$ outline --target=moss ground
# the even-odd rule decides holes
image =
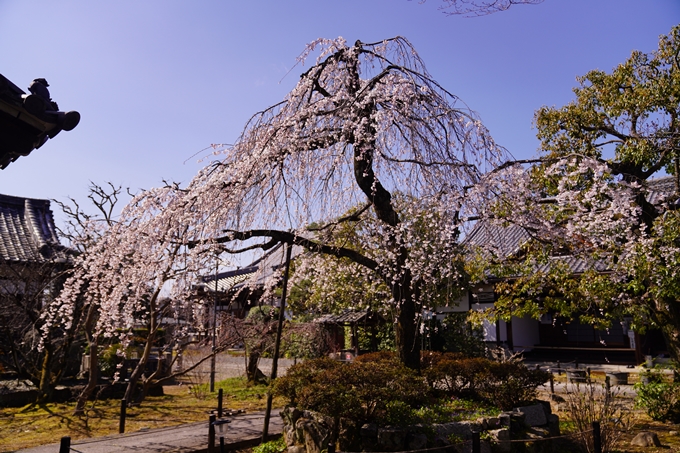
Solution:
[[[55,403],[27,406],[19,408],[0,408],[0,452],[7,452],[57,442],[64,436],[69,436],[74,440],[91,437],[98,437],[117,433],[119,426],[120,400],[102,400],[88,402],[86,414],[82,416],[73,416],[75,403]],[[212,394],[207,391],[207,386],[191,387],[186,385],[164,386],[164,396],[147,397],[141,405],[131,407],[126,410],[126,432],[164,427],[207,420],[210,411],[217,408],[217,391]],[[264,410],[266,406],[266,385],[248,386],[243,378],[234,378],[216,383],[217,389],[223,388],[224,398],[223,405],[224,409],[244,409],[248,411]],[[274,403],[277,408],[281,404],[275,399]]]

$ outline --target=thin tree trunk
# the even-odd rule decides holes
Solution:
[[[89,374],[88,375],[88,381],[85,387],[79,395],[77,399],[76,407],[74,411],[74,415],[82,415],[84,412],[85,406],[95,389],[98,382],[99,376],[98,351],[98,341],[96,339],[90,343],[89,348],[90,353],[88,361]]]
[[[129,379],[129,380],[124,397],[128,403],[132,402],[135,395],[135,391],[138,383],[142,376],[151,353],[152,345],[154,340],[155,334],[150,331],[141,357],[140,358],[138,363]],[[138,402],[143,401],[143,395],[139,395],[142,397]]]
[[[665,340],[668,351],[671,357],[675,363],[680,363],[680,301],[674,300],[667,300],[662,303],[656,305],[662,307],[664,312],[660,319],[659,325],[661,326],[661,331]]]
[[[50,344],[45,346],[41,369],[41,374],[38,392],[38,402],[46,402],[50,400],[52,391],[51,385],[51,365],[53,354],[53,348]]]

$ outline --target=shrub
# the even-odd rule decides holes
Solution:
[[[486,382],[483,382],[482,387],[479,392],[485,400],[493,402],[505,411],[524,403],[529,402],[535,399],[537,387],[543,384],[550,379],[550,373],[539,369],[532,370],[520,363],[516,362],[491,362]]]
[[[118,369],[118,365],[123,362],[123,357],[117,353],[124,348],[120,344],[113,344],[99,351],[99,369],[102,376],[112,378]]]
[[[356,357],[355,362],[389,362],[399,364],[399,359],[396,353],[392,351],[378,351],[360,355]]]
[[[275,394],[280,395],[287,399],[290,405],[297,405],[300,395],[305,392],[306,387],[315,383],[323,372],[327,370],[336,371],[342,364],[329,358],[320,358],[305,361],[294,365],[289,368],[285,376],[279,378],[275,381],[274,390]]]
[[[290,368],[286,374],[275,382],[273,392],[286,398],[290,404],[296,405],[300,409],[312,410],[331,417],[346,417],[363,423],[377,420],[384,416],[390,403],[400,401],[411,407],[418,407],[427,401],[427,387],[421,377],[395,360],[387,358],[379,359],[373,361],[367,360],[344,364],[328,359],[318,359],[302,362]]]
[[[675,423],[680,423],[680,382],[666,382],[660,370],[649,371],[649,383],[637,382],[634,387],[637,394],[635,402],[638,407],[643,407],[651,418],[658,421],[669,421]]]
[[[549,379],[549,373],[538,370],[530,370],[519,362],[496,362],[482,358],[462,358],[456,354],[444,354],[428,354],[427,358],[423,360],[423,373],[430,386],[444,392],[450,396],[472,398],[486,401],[505,409],[511,409],[521,403],[535,399],[537,387]]]
[[[415,425],[421,421],[416,412],[416,410],[409,405],[402,401],[391,401],[386,404],[385,414],[383,418],[386,425],[395,426],[404,426]]]

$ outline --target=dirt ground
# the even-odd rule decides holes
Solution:
[[[652,420],[643,409],[636,408],[634,404],[634,397],[631,386],[621,386],[616,397],[616,402],[625,408],[620,425],[619,438],[614,451],[623,453],[644,452],[650,453],[661,452],[680,452],[680,424],[665,423]],[[573,425],[570,421],[571,415],[568,410],[566,403],[559,400],[565,398],[564,389],[556,390],[557,397],[552,398],[549,391],[539,391],[539,399],[551,401],[552,412],[559,416],[561,428],[563,435],[573,430]],[[644,430],[656,433],[663,447],[653,447],[645,448],[631,446],[631,442],[636,435]]]

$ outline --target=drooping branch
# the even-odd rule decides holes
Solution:
[[[372,205],[372,203],[366,203],[357,210],[345,216],[343,216],[332,222],[330,222],[318,227],[314,227],[310,226],[306,228],[309,231],[317,232],[318,231],[322,231],[345,222],[355,222],[361,220],[361,215],[367,211]]]
[[[354,250],[344,247],[334,246],[320,243],[316,241],[286,231],[272,230],[258,230],[236,231],[230,230],[224,232],[229,234],[214,240],[218,243],[224,243],[236,240],[244,241],[255,238],[269,237],[273,240],[264,244],[271,244],[273,241],[286,243],[290,245],[299,245],[312,252],[333,256],[339,258],[346,258],[372,270],[376,270],[380,267],[376,261]]]
[[[460,15],[466,17],[478,17],[508,10],[512,5],[525,4],[533,5],[542,3],[545,0],[442,0],[445,6],[440,7],[443,13],[450,16],[455,15]]]

